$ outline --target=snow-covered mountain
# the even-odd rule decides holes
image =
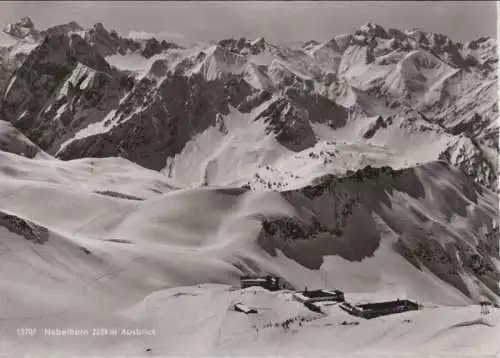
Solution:
[[[498,240],[498,153],[497,58],[495,40],[482,38],[462,45],[443,35],[414,30],[400,31],[369,23],[350,33],[338,35],[323,43],[311,40],[299,45],[275,45],[264,39],[225,39],[187,48],[163,41],[127,38],[99,23],[86,29],[73,22],[38,31],[30,19],[25,18],[0,32],[0,248],[2,259],[0,274],[0,318],[12,326],[22,317],[42,327],[114,325],[149,324],[163,331],[164,338],[139,338],[140,344],[153,344],[157,354],[236,354],[238,342],[261,353],[274,344],[291,344],[290,339],[268,333],[251,342],[243,338],[259,324],[286,318],[295,307],[287,294],[272,297],[260,291],[249,302],[258,302],[273,314],[249,328],[235,323],[228,310],[236,295],[225,286],[178,287],[211,283],[237,285],[240,274],[277,274],[296,288],[325,286],[342,289],[351,297],[392,292],[418,300],[444,318],[445,306],[462,306],[458,321],[441,319],[439,327],[422,323],[423,316],[410,316],[418,322],[419,338],[400,341],[399,351],[406,345],[428,355],[434,341],[446,352],[453,352],[447,332],[457,325],[474,326],[474,335],[486,337],[485,327],[498,327],[498,315],[475,322],[469,305],[483,300],[499,303],[500,258]],[[105,346],[70,344],[55,346],[38,339],[32,352],[70,354],[95,353]],[[362,330],[379,345],[366,342],[365,347],[388,353],[402,327],[392,321],[390,331],[382,341],[375,338],[385,321]],[[165,301],[171,312],[200,311],[200,316],[180,330],[166,331],[160,320],[175,317],[157,308]],[[10,334],[1,350],[14,355],[27,353]],[[191,331],[205,343],[193,350],[180,338]],[[117,354],[130,353],[129,344],[118,340],[104,351]],[[321,323],[326,327],[346,318],[338,311]],[[342,351],[360,353],[358,343],[348,341]],[[205,317],[200,307],[215,304],[217,312]],[[318,343],[318,349],[303,353],[331,351],[333,346]],[[180,304],[170,298],[189,295]],[[234,332],[224,341],[222,331]]]

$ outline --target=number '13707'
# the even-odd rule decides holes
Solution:
[[[37,330],[36,328],[18,328],[16,331],[19,336],[33,336],[36,334]]]

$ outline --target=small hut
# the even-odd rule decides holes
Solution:
[[[296,292],[293,297],[298,301],[305,304],[308,303],[321,302],[325,301],[340,302],[344,302],[344,293],[339,290],[335,290],[320,289],[316,290],[311,290]]]
[[[235,312],[236,311],[241,312],[247,314],[256,314],[258,313],[256,309],[250,308],[247,306],[241,303],[238,303],[234,305]]]
[[[272,276],[268,275],[264,277],[246,276],[242,276],[240,279],[241,287],[242,289],[250,287],[254,287],[257,286],[262,287],[270,291],[276,291],[281,289],[280,281],[279,277]]]

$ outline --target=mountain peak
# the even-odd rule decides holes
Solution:
[[[367,23],[361,26],[360,29],[361,31],[365,32],[374,33],[381,32],[385,32],[385,30],[382,26],[371,22],[367,22]]]
[[[71,33],[83,31],[83,27],[81,26],[77,23],[73,21],[70,22],[66,24],[57,25],[49,28],[44,31],[42,31],[42,35],[46,35],[51,36],[49,35],[65,34],[69,34]]]
[[[407,33],[423,33],[424,31],[422,29],[415,27],[414,28],[408,29],[403,32]]]
[[[83,30],[83,27],[78,24],[78,23],[74,21],[70,21],[72,22],[69,22],[66,26],[72,29],[79,30]]]
[[[390,37],[388,33],[385,29],[385,28],[380,25],[370,22],[369,22],[361,26],[356,32],[355,30],[355,35],[360,35],[367,36],[370,38],[381,38],[386,39]]]
[[[18,25],[22,27],[29,28],[33,29],[34,28],[34,24],[30,17],[23,17],[15,24]]]
[[[107,31],[104,26],[101,22],[97,22],[99,23],[94,24],[91,29],[95,31],[100,33],[104,32],[108,32]]]
[[[259,53],[265,50],[269,45],[269,44],[263,37],[259,37],[251,42],[245,38],[241,38],[238,40],[231,38],[222,40],[217,43],[220,46],[233,52],[242,53],[251,52],[249,53],[255,54]]]
[[[259,37],[257,38],[253,41],[251,43],[252,45],[257,46],[265,44],[265,40],[264,37]]]
[[[24,38],[30,36],[34,37],[38,37],[39,34],[37,30],[35,29],[33,21],[28,17],[24,17],[15,23],[7,25],[3,30],[6,33],[15,37],[20,38]]]

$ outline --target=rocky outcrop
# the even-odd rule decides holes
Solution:
[[[0,211],[0,226],[2,226],[8,230],[25,238],[25,239],[37,244],[44,244],[48,239],[49,233],[47,229],[41,226],[35,224],[27,220],[20,218],[16,216],[7,214]]]
[[[289,87],[284,93],[284,96],[274,101],[263,111],[256,118],[256,120],[264,120],[268,125],[268,133],[274,133],[278,141],[285,147],[294,151],[300,151],[313,146],[316,144],[316,137],[310,124],[317,123],[324,123],[335,129],[342,127],[346,124],[347,116],[347,110],[326,98],[313,93],[309,93],[293,87]]]
[[[113,191],[107,190],[103,191],[97,191],[94,193],[107,196],[121,199],[130,200],[141,201],[145,199],[135,196],[121,193]]]

